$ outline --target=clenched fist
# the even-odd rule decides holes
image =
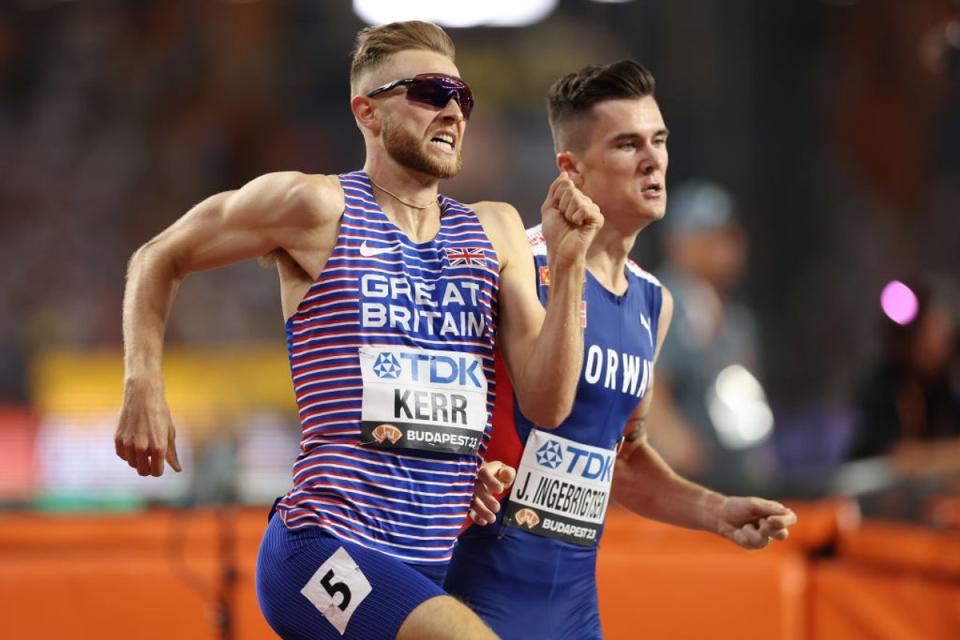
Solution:
[[[542,217],[542,230],[548,249],[548,254],[553,264],[562,265],[574,264],[585,258],[586,252],[596,234],[603,225],[603,216],[598,206],[577,187],[566,172],[562,172],[551,185],[541,209]]]

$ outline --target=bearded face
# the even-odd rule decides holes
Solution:
[[[458,147],[455,154],[445,153],[430,148],[436,143],[428,139],[419,138],[410,131],[404,128],[397,118],[389,117],[382,122],[382,138],[385,149],[392,159],[406,168],[441,179],[450,178],[458,174],[462,167],[461,149]]]

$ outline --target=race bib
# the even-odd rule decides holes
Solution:
[[[372,591],[372,587],[358,565],[344,548],[340,547],[330,558],[321,565],[301,590],[301,594],[308,599],[333,626],[343,635],[355,610]]]
[[[401,448],[467,454],[476,454],[487,423],[487,383],[481,357],[477,355],[407,347],[380,347],[366,346],[359,349],[363,385],[361,421],[363,444],[379,448]]]
[[[541,536],[561,539],[580,546],[597,546],[610,495],[616,452],[588,445],[533,429],[527,439],[516,478],[505,510],[504,523]]]

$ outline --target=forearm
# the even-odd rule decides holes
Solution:
[[[618,458],[613,484],[613,498],[630,510],[642,516],[672,525],[717,533],[721,507],[725,497],[680,476],[673,471],[646,441],[636,445],[627,458]]]
[[[558,426],[569,414],[572,408],[580,375],[583,355],[583,333],[580,308],[582,297],[584,272],[582,262],[563,265],[551,265],[550,293],[541,330],[526,350],[526,356],[513,382],[523,413],[540,426],[550,428]]]
[[[158,384],[161,379],[163,337],[168,316],[177,289],[182,278],[176,271],[174,262],[151,242],[140,248],[132,257],[129,264],[123,306],[123,321],[125,384]]]

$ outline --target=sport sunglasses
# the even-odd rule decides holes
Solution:
[[[410,78],[395,80],[370,91],[366,96],[371,97],[390,91],[395,88],[401,86],[406,86],[406,98],[410,101],[428,105],[441,109],[445,107],[451,99],[456,100],[465,119],[469,118],[474,105],[474,98],[470,87],[464,82],[458,78],[443,74],[420,74]]]

